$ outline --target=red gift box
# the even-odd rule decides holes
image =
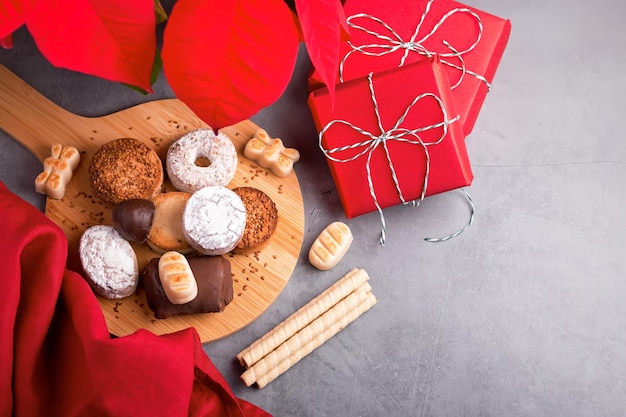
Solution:
[[[446,70],[437,57],[338,84],[333,103],[326,87],[311,92],[308,102],[320,137],[320,147],[325,154],[346,216],[351,218],[377,210],[382,214],[382,208],[421,199],[426,196],[470,185],[473,177],[462,130],[454,105]]]
[[[386,1],[364,0],[347,0],[344,7],[350,29],[351,38],[349,42],[342,42],[340,46],[341,65],[338,81],[345,81],[425,59],[435,54],[439,55],[448,73],[456,106],[461,118],[464,134],[468,135],[472,130],[485,99],[509,38],[511,27],[510,21],[451,0],[402,0]],[[310,85],[312,89],[322,86],[319,77],[314,71],[310,78]]]

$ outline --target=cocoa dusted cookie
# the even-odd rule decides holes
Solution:
[[[278,222],[278,212],[274,201],[265,192],[253,187],[237,187],[232,190],[240,197],[244,204],[246,211],[246,224],[243,236],[235,250],[246,251],[254,248],[258,248],[268,240],[276,230]]]
[[[113,205],[128,199],[150,199],[160,192],[164,177],[162,162],[156,152],[145,144],[136,139],[130,138],[119,138],[104,144],[94,155],[88,168],[89,179],[94,193],[102,200]]]

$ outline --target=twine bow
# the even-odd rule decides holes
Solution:
[[[463,56],[476,48],[482,38],[483,26],[480,16],[468,8],[456,8],[449,11],[433,26],[432,30],[417,40],[425,19],[430,11],[433,0],[429,0],[414,32],[410,39],[406,41],[386,23],[380,19],[368,14],[361,13],[350,16],[345,20],[350,27],[364,32],[382,41],[382,43],[372,43],[355,46],[351,41],[347,42],[352,49],[344,56],[340,63],[339,74],[340,81],[344,82],[343,75],[346,61],[353,53],[359,53],[369,56],[379,57],[393,53],[399,50],[404,50],[399,66],[403,66],[410,52],[414,52],[426,57],[437,55],[441,58],[441,63],[461,71],[460,79],[450,88],[454,89],[461,84],[466,74],[474,77],[485,84],[489,91],[491,86],[487,79],[483,76],[467,69]],[[434,35],[448,18],[458,13],[466,13],[475,19],[478,29],[475,41],[469,47],[459,51],[446,40],[441,41],[451,52],[438,52],[430,50],[423,44]],[[389,33],[388,35],[368,29],[354,22],[358,19],[368,19],[376,23]],[[446,58],[453,58],[458,59],[460,66],[453,62]]]
[[[377,123],[380,133],[376,134],[367,131],[345,120],[337,119],[331,121],[323,127],[319,134],[319,147],[328,159],[340,163],[349,163],[366,155],[366,171],[369,191],[380,217],[382,226],[381,231],[380,244],[384,246],[386,239],[386,225],[383,211],[380,205],[374,188],[371,169],[371,159],[377,148],[382,147],[389,167],[396,191],[402,204],[411,203],[417,207],[426,196],[430,166],[430,158],[428,147],[441,143],[447,135],[449,124],[459,120],[459,116],[449,119],[442,101],[438,96],[432,93],[423,93],[416,97],[412,101],[395,123],[391,129],[385,131],[382,122],[373,83],[373,74],[369,73],[367,79]],[[426,162],[426,166],[421,194],[419,199],[408,202],[404,197],[388,147],[388,143],[393,141],[407,143],[414,145],[421,146],[424,151]],[[442,121],[428,126],[411,129],[400,127],[411,110],[419,101],[429,97],[434,99],[440,107],[443,117]],[[367,138],[363,141],[345,146],[327,149],[323,146],[322,141],[324,135],[334,124],[342,124],[347,126]],[[451,235],[441,238],[426,238],[425,240],[431,242],[438,242],[448,240],[458,235],[468,228],[473,221],[474,207],[469,194],[463,190],[467,196],[471,211],[471,216],[469,222],[465,227]],[[443,129],[439,138],[434,141],[424,143],[419,134],[439,127]],[[332,155],[352,149],[360,149],[356,154],[350,157],[343,158]]]

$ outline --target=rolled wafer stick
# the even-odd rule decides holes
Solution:
[[[279,361],[279,357],[273,358],[269,357],[275,353],[273,352],[269,355],[260,361],[247,371],[254,372],[254,376],[247,375],[244,381],[247,384],[256,383],[259,388],[262,388],[281,375],[302,359],[344,328],[375,304],[376,300],[372,293],[367,293],[366,299],[352,309],[348,314],[325,329],[320,333],[315,335],[310,341],[294,351],[287,351],[287,346],[285,345],[283,353],[278,353],[278,348],[275,356],[287,356],[287,358]],[[277,363],[273,366],[269,368],[269,364],[260,365],[264,361],[268,362],[271,360]],[[262,368],[257,371],[255,368]],[[256,381],[249,381],[256,378]],[[266,372],[259,372],[262,370]]]
[[[368,282],[364,284],[321,315],[280,345],[274,350],[260,360],[242,374],[241,379],[247,386],[251,385],[274,369],[284,372],[285,369],[279,368],[281,363],[287,360],[318,336],[323,334],[326,328],[331,328],[334,323],[344,319],[348,319],[349,312],[354,311],[359,304],[365,299],[370,288]]]
[[[278,347],[243,373],[241,377],[246,386],[250,386],[256,382],[258,387],[262,388],[279,376],[352,322],[369,309],[376,303],[376,299],[372,293],[369,284],[365,283],[353,292]]]
[[[248,368],[278,347],[281,344],[306,326],[342,299],[354,291],[353,290],[369,280],[369,276],[365,270],[355,268],[341,278],[324,291],[248,347],[239,353],[237,357],[242,366]]]

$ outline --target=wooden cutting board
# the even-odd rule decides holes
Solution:
[[[81,153],[81,162],[67,188],[65,196],[62,200],[47,199],[45,214],[65,231],[69,243],[68,268],[79,271],[78,244],[81,235],[87,227],[98,224],[112,224],[112,206],[105,204],[93,195],[88,179],[87,168],[94,153],[106,142],[121,137],[134,137],[153,147],[164,162],[168,146],[190,130],[207,126],[183,103],[176,99],[153,101],[101,117],[87,118],[68,112],[46,98],[6,68],[0,65],[0,128],[30,150],[42,161],[50,154],[50,147],[55,143],[75,146]],[[234,284],[234,299],[223,312],[172,317],[164,320],[156,320],[147,304],[143,290],[122,300],[108,300],[97,296],[109,329],[113,335],[124,336],[142,328],[158,334],[168,333],[190,327],[196,327],[203,342],[210,342],[227,336],[241,329],[259,317],[277,297],[288,282],[297,262],[303,241],[304,211],[301,191],[295,171],[285,178],[279,178],[243,156],[243,148],[259,127],[247,120],[222,130],[231,138],[239,153],[239,166],[235,177],[227,187],[251,186],[262,190],[274,200],[279,212],[278,228],[267,245],[262,250],[244,255],[225,255],[231,262]],[[151,258],[159,255],[145,245],[134,245],[141,269]],[[165,189],[172,189],[166,180]]]

